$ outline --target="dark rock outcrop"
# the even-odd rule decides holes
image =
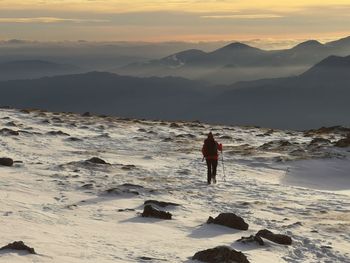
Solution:
[[[75,142],[82,141],[82,139],[74,137],[70,137],[66,139],[68,140],[67,141]]]
[[[144,205],[153,204],[159,207],[164,207],[162,208],[169,206],[181,206],[178,204],[170,202],[166,202],[154,200],[146,200],[144,203]]]
[[[331,144],[331,141],[330,140],[318,137],[316,138],[315,138],[311,141],[309,145],[311,146],[316,145],[327,145]]]
[[[336,148],[337,147],[343,147],[341,148],[349,147],[350,145],[350,132],[347,137],[339,140],[335,143]]]
[[[86,162],[94,164],[108,164],[107,162],[100,158],[96,157],[92,157],[92,158],[85,161]]]
[[[84,117],[90,117],[93,115],[89,112],[86,112],[81,115]]]
[[[47,132],[48,135],[57,136],[71,136],[67,133],[63,132],[59,130],[60,131],[53,131]]]
[[[249,226],[244,220],[244,219],[232,213],[223,213],[219,214],[214,220],[214,218],[210,216],[207,221],[208,224],[212,224],[211,223],[225,226],[236,229],[241,230],[248,230]]]
[[[242,237],[236,242],[240,242],[244,244],[249,243],[255,242],[259,244],[261,246],[265,245],[264,244],[264,242],[260,236],[255,235],[251,235],[248,237]]]
[[[13,129],[4,128],[0,130],[0,134],[10,136],[18,136],[19,134],[19,132],[17,131],[11,130]]]
[[[275,234],[272,232],[266,229],[264,229],[257,232],[256,236],[267,239],[275,243],[285,245],[290,245],[292,244],[292,240],[290,236],[279,234]]]
[[[179,124],[175,123],[172,123],[168,126],[171,128],[180,128],[181,126]]]
[[[338,133],[342,133],[341,134],[350,132],[350,128],[348,128],[341,126],[333,126],[331,127],[322,127],[318,129],[314,129],[305,131],[304,134],[307,137],[309,137],[313,135],[320,134]]]
[[[150,217],[162,219],[169,220],[172,218],[172,214],[168,212],[158,210],[154,208],[150,205],[146,205],[142,214],[142,217]]]
[[[12,160],[14,159],[8,158],[0,158],[0,165],[5,166],[13,166],[14,161]]]
[[[289,147],[293,145],[293,144],[286,140],[279,140],[277,141],[272,141],[265,143],[262,145],[258,147],[258,149],[263,150],[281,150],[287,147]]]
[[[245,255],[241,252],[239,252],[227,246],[220,246],[213,248],[198,252],[191,258],[194,260],[198,260],[203,262],[218,263],[249,263],[249,261]]]
[[[19,250],[26,251],[31,254],[36,254],[34,248],[29,247],[26,245],[25,245],[23,241],[16,241],[0,248],[0,250]]]
[[[144,188],[143,186],[126,183],[106,190],[106,193],[111,194],[119,195],[126,194],[140,195],[140,190],[144,190]]]

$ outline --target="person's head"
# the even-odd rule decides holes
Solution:
[[[214,139],[212,132],[209,132],[208,137],[208,139]]]

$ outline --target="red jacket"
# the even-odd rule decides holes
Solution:
[[[204,142],[202,149],[202,153],[204,157],[208,160],[218,160],[218,152],[214,155],[208,155],[206,147],[206,140],[208,140],[207,138]],[[222,144],[220,142],[220,144],[215,141],[213,142],[215,142],[217,146],[217,150],[222,152],[223,148]]]

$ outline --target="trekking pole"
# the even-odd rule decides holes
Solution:
[[[223,176],[224,182],[226,182],[226,178],[225,171],[224,162],[223,151],[221,151],[222,157],[222,162],[223,172]]]

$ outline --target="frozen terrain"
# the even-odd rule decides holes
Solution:
[[[16,161],[13,167],[0,166],[0,247],[16,240],[22,240],[37,251],[38,255],[31,255],[6,251],[0,252],[0,262],[55,262],[59,263],[96,262],[190,262],[195,252],[221,245],[227,245],[244,253],[251,262],[350,262],[350,148],[337,148],[332,144],[345,136],[341,131],[321,133],[272,130],[250,127],[213,126],[201,123],[149,121],[122,119],[112,117],[82,116],[74,114],[2,109],[0,113],[0,157],[10,157]],[[216,139],[224,145],[224,154],[226,182],[223,177],[222,162],[218,168],[218,184],[206,186],[206,169],[200,151],[208,130],[213,131]],[[291,236],[294,242],[290,247],[267,242],[266,246],[261,247],[255,244],[242,244],[235,241],[243,236],[248,236],[263,228]],[[173,214],[173,220],[164,221],[140,217],[144,201],[150,199],[174,202],[182,205],[165,209]],[[249,231],[240,231],[205,223],[209,216],[215,216],[223,212],[232,212],[242,217],[249,225]],[[93,164],[85,161],[95,156],[103,159],[110,164]],[[20,134],[13,135],[3,127]],[[327,140],[312,140],[320,137]]]

